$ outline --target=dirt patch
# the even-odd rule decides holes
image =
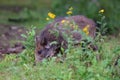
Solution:
[[[21,41],[25,39],[21,36],[21,34],[25,34],[26,33],[26,29],[22,26],[14,25],[8,25],[0,24],[0,48],[4,48],[9,47],[16,43]]]

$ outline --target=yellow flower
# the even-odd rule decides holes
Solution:
[[[86,25],[83,29],[84,32],[88,31],[88,29],[90,26],[91,25]]]
[[[72,15],[72,11],[67,11],[66,14],[70,15],[71,13]]]
[[[74,27],[73,24],[70,24],[70,27]]]
[[[70,6],[69,11],[73,10],[73,7],[71,7]]]
[[[61,23],[65,23],[66,20],[62,20]]]
[[[46,20],[50,20],[51,19],[47,17]]]
[[[102,9],[98,12],[100,13],[104,13],[104,9]]]
[[[78,29],[78,25],[73,25],[72,28],[74,28],[76,31]]]
[[[89,35],[89,31],[88,32],[87,30],[86,35]]]
[[[66,23],[69,24],[71,22],[68,20],[66,20]]]
[[[86,25],[83,29],[83,32],[87,33],[85,34],[88,35],[89,33],[89,29],[90,25]]]
[[[48,16],[53,19],[57,16],[56,15],[50,12],[49,11]]]

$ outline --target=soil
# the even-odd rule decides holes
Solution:
[[[0,24],[0,48],[5,48],[13,46],[15,44],[20,42],[24,40],[24,39],[21,35],[21,34],[25,34],[26,33],[26,29],[22,26],[14,25],[10,25]]]

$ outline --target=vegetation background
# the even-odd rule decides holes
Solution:
[[[89,80],[120,80],[120,40],[120,28],[119,30],[120,24],[120,8],[119,3],[120,5],[120,0],[0,0],[0,48],[5,47],[8,43],[7,42],[12,45],[12,43],[19,42],[21,42],[21,34],[23,34],[22,36],[27,39],[22,43],[26,46],[26,50],[25,50],[20,54],[15,55],[17,54],[1,55],[0,53],[0,80],[36,80]],[[84,15],[96,21],[96,22],[101,20],[101,18],[97,15],[99,14],[99,10],[104,9],[105,11],[103,15],[105,16],[105,22],[103,23],[102,24],[98,23],[98,27],[101,28],[101,25],[105,25],[103,24],[106,23],[108,24],[104,27],[107,28],[107,33],[106,31],[107,36],[100,36],[99,41],[97,41],[97,44],[100,49],[98,49],[100,50],[95,52],[87,50],[85,54],[82,51],[81,47],[74,48],[72,47],[70,48],[65,61],[63,63],[55,62],[55,58],[54,57],[51,61],[45,60],[41,63],[35,66],[34,65],[34,38],[36,34],[37,31],[37,33],[49,22],[46,20],[47,14],[48,12],[52,12],[56,14],[57,17],[69,16],[65,13],[71,5],[73,8],[73,15]],[[19,33],[20,35],[16,35]],[[16,36],[20,36],[20,37],[16,37]],[[6,34],[7,31],[7,36]]]

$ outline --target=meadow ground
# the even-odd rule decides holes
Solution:
[[[102,44],[102,48],[100,52],[91,52],[89,55],[89,57],[85,57],[85,56],[82,52],[81,48],[79,47],[71,49],[63,63],[57,62],[55,62],[54,58],[49,61],[45,60],[41,63],[36,65],[34,65],[34,57],[30,58],[20,54],[21,55],[7,55],[4,59],[0,61],[0,80],[118,80],[120,79],[119,74],[120,76],[120,59],[118,58],[120,55],[120,46],[119,37],[115,37],[114,36],[110,37],[106,37],[108,38]],[[22,54],[28,53],[29,54],[34,54],[34,51],[30,50],[25,50]]]
[[[99,51],[94,52],[88,51],[87,54],[83,52],[80,46],[79,46],[75,48],[72,47],[67,54],[67,56],[63,62],[63,63],[55,61],[55,58],[53,58],[49,60],[45,60],[42,62],[36,65],[34,63],[34,46],[30,49],[31,48],[24,50],[21,54],[15,55],[17,54],[11,54],[4,56],[5,55],[1,56],[0,54],[0,80],[120,80],[120,40],[120,34],[119,32],[118,36],[107,36],[103,42],[99,42],[98,45],[100,49]],[[34,26],[35,26],[40,30],[44,27],[47,22],[45,19],[48,11],[42,7],[46,6],[44,5],[44,1],[40,6],[39,4],[33,7],[42,6],[40,9],[41,9],[43,8],[42,13],[41,14],[41,10],[37,9],[38,10],[33,10],[31,7],[27,9],[23,9],[22,11],[16,13],[16,8],[15,10],[12,6],[17,3],[13,0],[10,1],[12,2],[8,3],[9,0],[1,0],[0,4],[2,4],[0,7],[0,26],[6,24],[11,26],[12,24],[21,26],[25,26],[26,29],[30,28]],[[33,3],[34,2],[25,2],[30,0],[26,0],[22,2],[21,0],[16,0],[20,2],[17,2],[18,6],[26,6]],[[29,21],[15,23],[13,22],[9,22],[8,18],[9,19],[15,19],[17,20],[22,17],[23,20],[31,20]],[[2,29],[0,32],[1,36],[3,34]],[[31,44],[33,45],[35,44],[30,42],[30,43],[27,44]],[[21,7],[18,7],[18,12],[20,8],[21,10]],[[9,5],[6,7],[3,5]],[[9,28],[5,28],[3,31],[6,29],[6,30]],[[8,6],[10,9],[9,10],[8,12],[8,10]],[[50,6],[48,4],[47,8]],[[28,39],[33,39],[33,37]],[[49,4],[49,3],[50,2],[46,3]],[[43,0],[46,1],[48,0]]]

